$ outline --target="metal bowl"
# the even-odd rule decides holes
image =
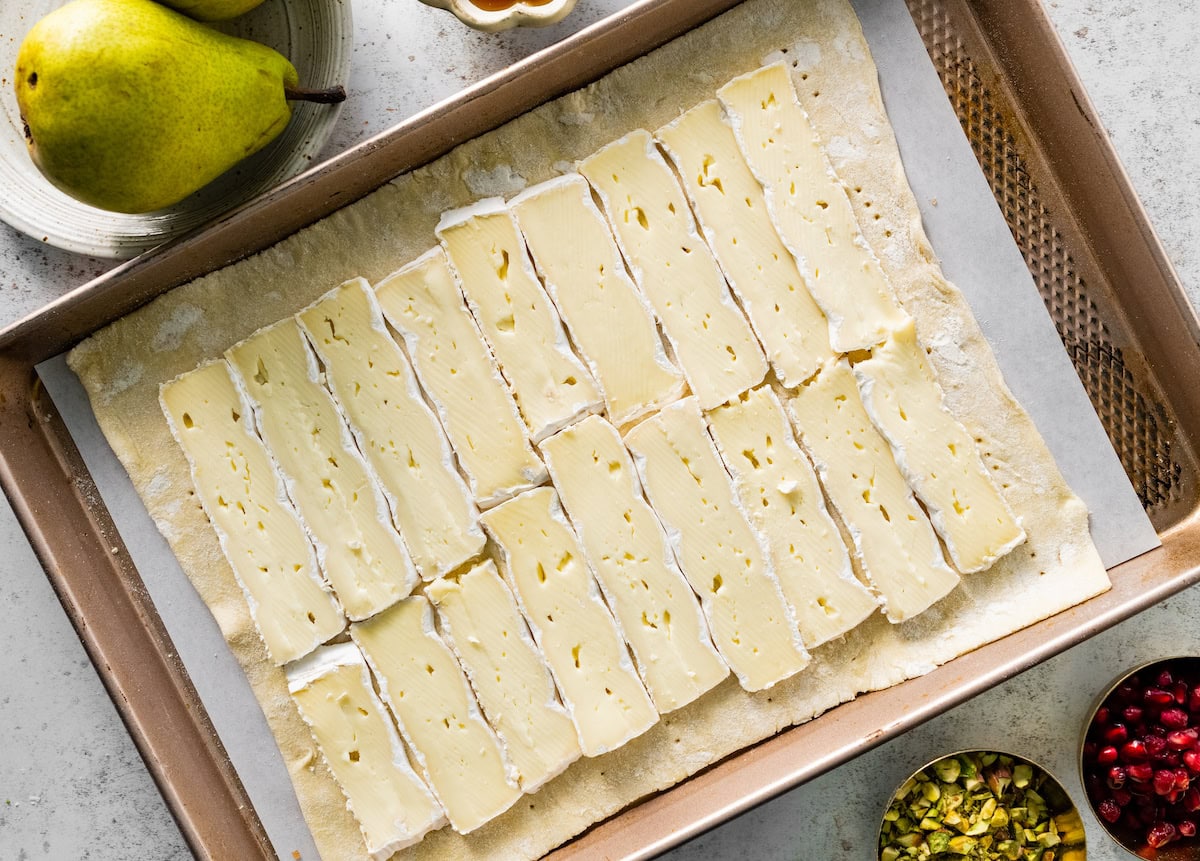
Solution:
[[[270,189],[309,167],[332,132],[339,110],[338,105],[294,104],[291,123],[272,143],[180,203],[158,212],[135,215],[112,213],[79,202],[53,186],[36,168],[27,153],[14,90],[7,77],[0,95],[0,220],[29,235],[59,248],[99,257],[127,259],[184,233]],[[221,31],[267,44],[292,60],[305,87],[322,88],[348,83],[353,41],[351,0],[270,0],[240,17],[214,26]],[[24,34],[44,15],[65,4],[66,0],[0,3],[0,66],[12,70]]]
[[[993,850],[1000,851],[1006,839],[1019,839],[1014,830],[1018,817],[1014,816],[1006,823],[996,824],[1000,817],[994,812],[985,820],[990,826],[984,831],[971,836],[970,819],[960,824],[955,822],[938,829],[922,827],[922,821],[911,822],[913,832],[920,832],[925,848],[913,847],[918,854],[910,855],[903,850],[896,857],[887,852],[887,844],[892,844],[900,809],[918,791],[928,800],[921,784],[932,783],[938,797],[932,801],[935,813],[925,815],[928,821],[949,820],[949,812],[966,810],[969,800],[961,806],[946,803],[944,785],[961,785],[961,778],[947,779],[947,771],[938,771],[946,766],[951,773],[957,769],[964,776],[969,774],[968,762],[984,766],[976,775],[994,798],[997,787],[1001,801],[1014,790],[1005,788],[1004,772],[996,769],[997,764],[1004,765],[1015,773],[1019,765],[1031,769],[1029,785],[1044,802],[1057,840],[1042,857],[1056,861],[1083,861],[1086,857],[1086,838],[1081,817],[1077,808],[1060,782],[1044,767],[1021,756],[997,750],[968,749],[954,752],[934,760],[912,773],[891,796],[882,816],[876,842],[876,857],[884,861],[905,861],[910,858],[925,858],[929,861],[978,856],[942,846],[946,841],[972,838],[979,842],[990,836]],[[964,788],[965,796],[982,790]],[[1001,805],[1007,811],[1017,807]]]
[[[1088,765],[1085,761],[1085,751],[1089,742],[1089,735],[1099,710],[1124,683],[1136,676],[1144,680],[1156,676],[1164,669],[1175,671],[1187,667],[1192,678],[1200,680],[1200,657],[1188,656],[1172,656],[1145,663],[1126,671],[1111,682],[1094,700],[1083,725],[1078,759],[1079,775],[1090,805],[1105,833],[1131,858],[1145,859],[1150,858],[1156,861],[1200,861],[1200,836],[1171,843],[1157,850],[1147,850],[1141,829],[1135,830],[1125,826],[1122,822],[1111,824],[1101,815],[1089,789]]]

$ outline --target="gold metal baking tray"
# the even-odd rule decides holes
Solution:
[[[857,755],[1200,579],[1197,448],[1200,431],[1200,325],[1038,0],[906,0],[931,57],[1085,387],[1162,542],[1162,547],[1111,570],[1112,591],[900,685],[839,706],[834,719],[818,718],[731,757],[668,791],[642,801],[555,852],[554,857],[648,857]],[[194,853],[200,858],[271,858],[271,846],[76,448],[34,369],[96,330],[178,284],[254,253],[407,171],[557,95],[578,88],[736,4],[733,0],[644,0],[415,117],[184,239],[128,263],[0,332],[0,481],[57,593]]]

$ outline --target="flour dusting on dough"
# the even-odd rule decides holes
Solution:
[[[469,168],[463,172],[462,178],[471,193],[479,197],[506,196],[518,193],[528,185],[527,180],[513,169],[511,165],[503,164],[487,171],[476,168]]]
[[[203,311],[191,304],[180,304],[160,326],[151,343],[151,349],[156,352],[172,351],[178,348],[184,338],[195,325],[203,319]]]

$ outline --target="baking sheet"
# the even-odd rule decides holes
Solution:
[[[1010,387],[1035,420],[1068,481],[1093,512],[1093,534],[1102,558],[1108,567],[1157,545],[1157,540],[1095,416],[955,118],[902,0],[864,0],[855,4],[879,69],[884,96],[928,231],[949,278],[963,290],[995,351]],[[251,692],[208,612],[186,580],[96,426],[79,383],[58,357],[39,369],[85,459],[241,776],[280,856],[287,857],[296,849],[306,858],[317,857],[290,790],[290,783]]]

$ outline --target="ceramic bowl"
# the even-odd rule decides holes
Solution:
[[[6,76],[0,89],[0,220],[47,244],[83,254],[116,259],[127,259],[199,226],[309,168],[333,129],[339,110],[337,105],[295,104],[290,124],[276,140],[185,200],[169,208],[152,213],[133,215],[113,213],[87,206],[60,191],[41,175],[27,154],[12,79]],[[302,85],[316,89],[348,83],[353,41],[351,0],[269,0],[242,16],[215,26],[225,32],[267,44],[289,58],[297,68]],[[65,4],[65,0],[28,0],[24,2],[0,2],[0,67],[12,70],[23,35],[44,15]]]
[[[449,11],[470,27],[487,32],[496,32],[519,26],[548,26],[558,22],[574,8],[576,0],[545,0],[531,3],[519,2],[509,5],[503,0],[421,0],[428,5]]]
[[[1178,836],[1162,847],[1149,847],[1147,830],[1156,823],[1139,822],[1133,825],[1137,797],[1141,795],[1170,805],[1160,809],[1168,812],[1173,820],[1186,819],[1194,824],[1200,823],[1200,809],[1191,814],[1180,808],[1182,797],[1173,803],[1158,796],[1153,781],[1135,781],[1126,775],[1123,785],[1114,787],[1107,772],[1116,765],[1126,769],[1132,762],[1123,749],[1128,738],[1119,738],[1120,734],[1132,730],[1130,738],[1144,735],[1136,730],[1125,710],[1130,706],[1143,711],[1138,720],[1149,727],[1159,722],[1152,716],[1165,708],[1180,708],[1189,718],[1186,728],[1200,728],[1200,709],[1189,709],[1189,702],[1158,705],[1149,702],[1145,692],[1148,687],[1159,691],[1159,677],[1164,670],[1171,673],[1172,683],[1181,682],[1191,688],[1200,685],[1200,657],[1177,656],[1156,660],[1133,668],[1121,674],[1096,697],[1084,723],[1079,758],[1080,776],[1096,818],[1108,836],[1132,859],[1154,859],[1158,861],[1200,861],[1200,836],[1188,838]],[[1100,809],[1105,801],[1115,802],[1120,789],[1128,794],[1133,811],[1120,806],[1121,818],[1111,823]],[[1149,765],[1156,771],[1173,765],[1149,757],[1138,761]],[[1114,762],[1100,761],[1099,752],[1109,747],[1118,752]],[[1190,769],[1193,786],[1200,787],[1200,775]],[[1184,751],[1176,751],[1181,759]],[[1102,707],[1107,714],[1099,715]]]
[[[1042,766],[1021,756],[994,750],[970,749],[948,754],[930,762],[914,772],[891,796],[881,818],[874,857],[883,861],[908,861],[919,858],[944,859],[963,857],[993,857],[982,854],[985,849],[996,852],[1004,842],[1011,841],[1023,848],[1043,849],[1036,857],[1056,861],[1086,861],[1086,840],[1082,820],[1074,803],[1059,781]],[[928,820],[948,818],[951,813],[969,809],[972,804],[986,806],[989,801],[972,795],[985,793],[995,798],[989,787],[994,779],[999,784],[1000,798],[1015,813],[1008,822],[998,822],[998,814],[994,814],[986,830],[971,835],[970,820],[947,824],[940,828],[924,826],[924,821],[913,821],[905,814],[915,802],[931,808],[922,814]],[[1032,770],[1029,784],[1040,796],[1052,821],[1054,837],[1041,846],[1013,832],[1019,819],[1016,809],[1031,799],[1015,787],[1017,766],[1026,766]],[[942,793],[940,787],[947,784],[964,788],[959,802],[950,801],[953,792]],[[963,785],[971,768],[982,783],[978,788]],[[914,835],[912,847],[902,847],[897,835],[904,832]],[[942,846],[949,840],[974,842],[977,846]],[[923,784],[933,784],[933,790],[926,794]],[[950,772],[941,770],[943,766],[951,766]],[[1018,858],[1031,857],[1019,853]]]

